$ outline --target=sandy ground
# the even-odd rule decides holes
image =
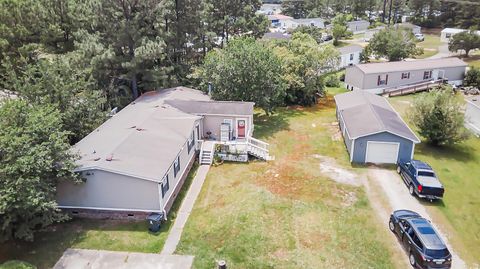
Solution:
[[[430,220],[432,219],[423,205],[419,202],[417,198],[410,195],[407,188],[400,177],[395,171],[391,170],[374,167],[370,167],[368,171],[368,181],[366,181],[366,187],[367,191],[372,198],[371,201],[375,210],[386,225],[387,225],[390,213],[395,210],[400,209],[406,209],[414,211],[418,213],[425,218]],[[452,254],[453,262],[452,267],[453,269],[462,268],[467,268],[465,263],[457,254],[453,248],[449,243],[449,235],[439,229],[439,227],[432,223],[444,240]],[[397,242],[398,247],[402,250],[401,244]],[[382,199],[388,202],[386,203],[381,203]],[[379,197],[378,192],[382,193],[381,197]]]

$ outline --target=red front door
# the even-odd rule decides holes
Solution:
[[[237,137],[240,138],[245,138],[245,129],[246,121],[244,120],[238,120],[237,123]]]

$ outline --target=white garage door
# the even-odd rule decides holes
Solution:
[[[367,143],[366,158],[366,162],[371,163],[397,163],[398,156],[399,150],[399,143],[385,142],[380,142],[368,141]]]

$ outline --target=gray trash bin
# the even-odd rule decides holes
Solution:
[[[163,214],[161,213],[152,213],[147,216],[147,220],[149,224],[149,230],[152,232],[157,232],[160,230],[162,219],[163,221]]]

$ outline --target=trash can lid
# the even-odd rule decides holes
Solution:
[[[160,221],[163,219],[163,213],[151,213],[147,216],[147,220]]]

